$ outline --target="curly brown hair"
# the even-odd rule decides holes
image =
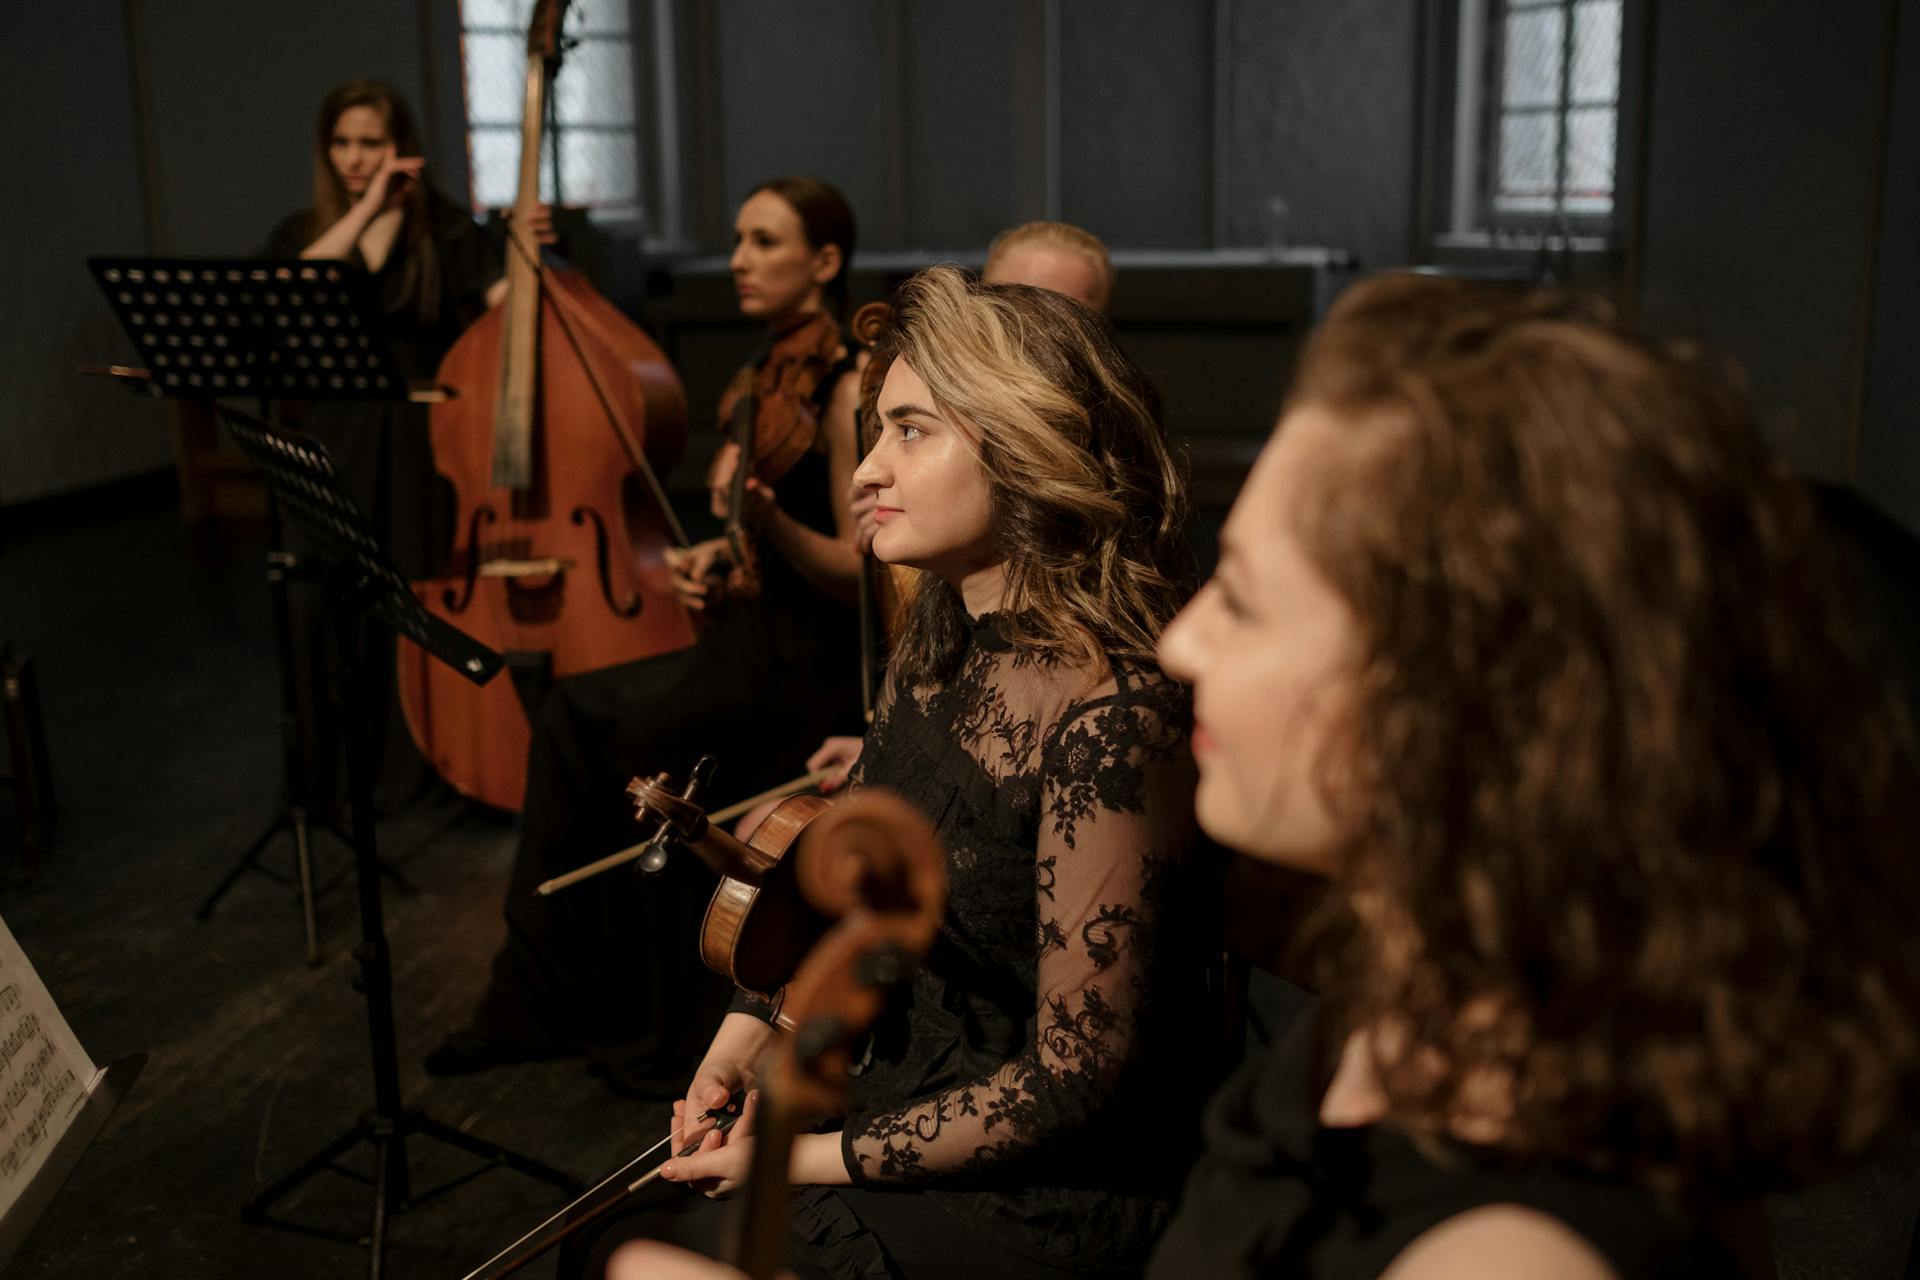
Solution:
[[[904,359],[925,382],[935,402],[971,428],[990,490],[990,528],[1007,575],[1003,631],[1014,647],[1105,677],[1111,657],[1152,663],[1158,636],[1192,591],[1195,573],[1185,534],[1188,505],[1185,477],[1166,439],[1158,395],[1147,375],[1120,349],[1110,325],[1098,312],[1049,290],[1014,284],[987,284],[952,266],[922,270],[899,287],[888,320],[873,338],[873,362],[866,375],[862,421],[876,423],[874,399],[893,360]],[[918,574],[905,602],[894,645],[893,672],[911,681],[938,678],[964,644],[969,619],[956,590],[930,575]]]
[[[1909,720],[1854,623],[1854,606],[1809,498],[1764,443],[1742,387],[1696,355],[1627,336],[1600,303],[1557,292],[1396,275],[1361,283],[1341,298],[1304,353],[1291,401],[1339,411],[1361,441],[1351,480],[1301,514],[1301,535],[1317,565],[1361,621],[1355,707],[1328,747],[1320,780],[1345,833],[1324,982],[1350,1025],[1376,1028],[1376,1062],[1394,1120],[1418,1133],[1473,1135],[1527,1161],[1567,1161],[1629,1178],[1673,1198],[1726,1197],[1800,1181],[1852,1161],[1910,1112],[1920,1043],[1920,897],[1908,803],[1920,790]]]

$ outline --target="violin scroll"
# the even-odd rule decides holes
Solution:
[[[777,1042],[773,1063],[762,1069],[763,1095],[737,1263],[750,1276],[769,1280],[780,1272],[787,1232],[788,1159],[793,1136],[844,1105],[848,1072],[859,1041],[884,1010],[891,988],[907,978],[933,942],[946,904],[945,852],[927,818],[902,799],[870,790],[844,800],[809,825],[794,855],[797,883],[810,905],[835,921],[809,951],[784,990],[783,1010],[795,1029]]]

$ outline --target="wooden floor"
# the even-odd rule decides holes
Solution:
[[[366,1273],[366,1250],[241,1223],[240,1205],[351,1124],[373,1101],[364,1003],[351,987],[358,926],[345,849],[321,841],[323,965],[305,965],[297,899],[263,876],[247,875],[208,923],[195,922],[192,910],[274,813],[280,793],[275,674],[258,545],[228,546],[212,565],[189,556],[174,513],[157,510],[18,539],[0,550],[0,636],[10,636],[38,660],[63,824],[41,877],[0,887],[0,908],[89,1051],[100,1062],[134,1050],[151,1055],[146,1071],[8,1271],[9,1277],[348,1277]],[[466,1015],[504,928],[499,911],[514,835],[508,827],[476,818],[439,832],[445,812],[413,815],[382,830],[383,853],[418,887],[414,894],[387,893],[403,1097],[439,1119],[590,1179],[610,1170],[663,1132],[665,1106],[617,1099],[575,1061],[532,1065],[447,1081],[426,1077],[419,1059]],[[1894,1278],[1920,1181],[1920,1154],[1910,1145],[1847,1183],[1772,1209],[1779,1273],[1790,1280]],[[550,1189],[498,1168],[393,1223],[388,1275],[455,1280],[562,1202]],[[330,1174],[308,1185],[284,1210],[317,1228],[364,1231],[372,1198],[365,1187]],[[467,1158],[419,1143],[410,1163],[424,1187],[474,1167]],[[0,879],[14,866],[0,834]],[[525,1274],[552,1275],[550,1259]]]
[[[232,547],[218,567],[194,567],[168,512],[17,542],[0,555],[0,628],[38,661],[62,824],[41,877],[0,891],[0,909],[91,1055],[103,1062],[135,1050],[150,1055],[144,1074],[7,1272],[21,1277],[204,1276],[342,1277],[365,1273],[365,1249],[241,1223],[240,1205],[347,1127],[373,1102],[365,1004],[353,987],[358,918],[348,853],[336,839],[319,838],[321,965],[307,966],[297,897],[262,875],[247,874],[204,924],[193,909],[274,813],[280,793],[274,665],[258,548]],[[426,1077],[419,1059],[467,1014],[504,927],[499,911],[514,834],[503,825],[445,809],[384,825],[381,848],[418,892],[386,891],[403,1098],[438,1119],[584,1177],[597,1177],[663,1133],[665,1107],[616,1098],[577,1061],[529,1065],[449,1081]],[[393,1222],[388,1274],[455,1279],[563,1202],[557,1191],[497,1168]],[[284,1213],[324,1229],[365,1232],[372,1199],[367,1187],[326,1173],[285,1202]],[[424,1188],[475,1167],[471,1158],[422,1141],[409,1151],[416,1186]],[[290,870],[291,847],[282,841],[266,861]],[[364,1150],[346,1161],[371,1169]]]

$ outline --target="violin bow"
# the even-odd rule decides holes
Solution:
[[[634,1181],[627,1181],[632,1171],[672,1141],[672,1133],[631,1160],[463,1277],[462,1280],[504,1280],[587,1225],[594,1222],[657,1178],[667,1161],[663,1161]],[[707,1110],[703,1118],[715,1121],[712,1127],[678,1151],[672,1153],[668,1160],[688,1157],[696,1153],[709,1133],[730,1131],[744,1107],[745,1091],[737,1089],[723,1106]],[[617,1186],[617,1190],[575,1217],[569,1218],[608,1188]],[[540,1239],[557,1222],[559,1229]]]

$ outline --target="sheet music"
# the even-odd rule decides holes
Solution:
[[[7,926],[0,919],[0,1215],[4,1215],[32,1179],[86,1100],[98,1073]]]

